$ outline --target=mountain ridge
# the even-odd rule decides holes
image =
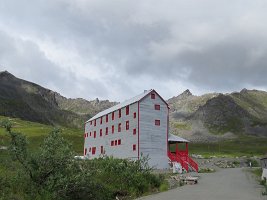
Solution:
[[[243,135],[267,136],[267,92],[258,90],[249,90],[244,88],[239,92],[234,92],[225,94],[219,93],[210,93],[196,96],[188,89],[178,95],[166,100],[170,108],[170,131],[192,141],[200,141],[207,140],[211,141],[226,137],[227,138],[235,137]],[[85,99],[79,98],[74,99],[64,97],[58,93],[34,83],[18,78],[6,71],[0,73],[0,115],[19,118],[31,121],[55,125],[78,127],[82,127],[84,122],[94,115],[118,103],[107,100],[101,100],[97,99],[89,101]]]
[[[116,104],[116,102],[110,102],[107,100],[101,101],[97,100],[89,101],[81,98],[75,99],[70,99],[62,96],[58,93],[34,83],[18,78],[7,71],[0,72],[0,115],[15,117],[31,121],[54,125],[58,125],[78,127],[82,127],[82,125],[88,118],[105,109]]]

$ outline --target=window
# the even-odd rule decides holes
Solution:
[[[94,121],[94,126],[96,126],[96,118]]]
[[[155,99],[155,93],[151,93],[151,99]]]
[[[155,120],[155,124],[156,126],[160,126],[160,120]]]
[[[88,138],[88,133],[86,133],[87,135]]]
[[[86,132],[84,135],[84,138],[86,138]]]
[[[115,146],[117,146],[117,140],[115,140]]]
[[[92,121],[90,121],[90,125],[92,125]]]
[[[114,141],[111,141],[111,146],[114,146]]]
[[[119,123],[118,128],[118,132],[121,132],[122,131],[122,127],[121,123]]]
[[[155,104],[154,108],[155,106],[155,110],[160,110],[160,105],[156,104]]]
[[[87,148],[85,148],[84,151],[84,155],[88,154],[87,153]]]
[[[121,145],[121,139],[118,140],[118,145]]]
[[[92,136],[92,133],[90,131],[90,136]]]
[[[129,115],[129,106],[126,106],[126,115]]]
[[[114,125],[112,125],[112,135],[114,132]]]
[[[106,127],[106,135],[108,135],[108,127]]]
[[[101,154],[105,153],[104,152],[104,149],[102,145],[101,147]]]
[[[96,138],[96,131],[94,131],[94,138]]]
[[[92,154],[94,155],[96,152],[96,147],[92,147]]]
[[[136,135],[136,129],[133,129],[133,135]]]
[[[129,121],[126,121],[126,130],[129,130]]]
[[[100,124],[102,124],[102,116],[100,119]]]
[[[136,144],[133,144],[133,151],[136,151]]]
[[[100,129],[100,137],[102,137],[102,129]]]
[[[136,118],[136,112],[133,113],[133,118]]]
[[[119,118],[121,118],[121,109],[119,109]]]
[[[112,120],[114,120],[115,116],[114,112],[112,112]]]
[[[108,113],[106,116],[106,122],[108,122]]]

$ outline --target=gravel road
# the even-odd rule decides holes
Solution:
[[[267,196],[261,196],[262,187],[256,182],[251,173],[247,172],[245,168],[232,168],[230,169],[221,169],[215,173],[203,174],[199,174],[200,176],[199,183],[195,185],[188,185],[171,190],[161,193],[140,198],[140,200],[201,200],[267,200]]]

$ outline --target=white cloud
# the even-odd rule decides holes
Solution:
[[[188,87],[198,94],[215,91],[222,92],[237,90],[247,86],[266,90],[267,81],[266,76],[267,70],[265,66],[267,51],[266,45],[267,41],[266,13],[267,3],[260,0],[250,1],[238,0],[230,1],[194,0],[162,1],[143,0],[131,1],[117,0],[113,1],[97,0],[52,0],[18,1],[11,0],[0,3],[0,64],[19,77],[30,80],[49,88],[54,89],[68,97],[83,97],[89,99],[100,98],[120,101],[149,88],[155,88],[166,98],[176,95]]]

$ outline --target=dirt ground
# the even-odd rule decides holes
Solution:
[[[211,173],[199,174],[199,183],[195,185],[187,185],[161,193],[141,198],[138,200],[179,200],[183,199],[190,200],[267,200],[267,196],[262,196],[261,192],[262,188],[256,181],[252,174],[248,170],[250,169],[244,168],[230,168],[226,169],[218,169],[215,173]]]

